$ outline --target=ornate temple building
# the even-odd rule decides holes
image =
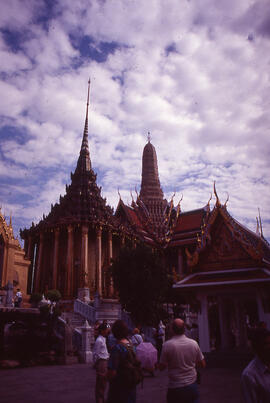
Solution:
[[[22,249],[18,240],[14,238],[11,217],[9,225],[6,222],[5,218],[0,208],[0,287],[5,287],[9,281],[13,286],[13,287],[20,288],[24,297],[27,293],[28,270],[30,265],[30,260],[26,259],[24,250]]]
[[[120,247],[124,242],[129,242],[132,236],[127,229],[118,228],[118,224],[114,219],[112,209],[106,205],[106,201],[101,195],[101,189],[96,182],[96,175],[92,168],[91,164],[88,141],[88,116],[90,83],[89,81],[85,123],[80,153],[75,171],[71,176],[71,184],[66,187],[66,195],[60,197],[59,202],[52,206],[49,214],[36,225],[32,224],[32,228],[21,230],[21,236],[24,241],[24,246],[27,256],[31,261],[29,276],[29,292],[45,292],[49,289],[59,289],[64,299],[74,299],[78,294],[82,300],[89,301],[89,292],[92,297],[97,290],[100,296],[108,297],[113,295],[113,288],[108,271],[111,259],[117,254]]]
[[[151,246],[167,249],[168,265],[175,277],[174,291],[177,297],[185,298],[188,303],[197,305],[200,343],[203,351],[207,352],[214,348],[226,348],[247,346],[247,325],[263,320],[270,326],[270,246],[263,236],[262,231],[257,234],[251,231],[234,219],[227,210],[227,200],[223,205],[219,199],[214,185],[216,201],[214,207],[210,209],[210,201],[200,209],[182,212],[180,205],[174,206],[173,198],[168,202],[164,197],[159,178],[156,151],[149,138],[143,151],[141,189],[129,206],[120,199],[115,214],[102,197],[91,164],[88,141],[88,125],[89,89],[88,93],[85,123],[80,153],[75,171],[71,176],[71,184],[66,187],[66,194],[51,209],[50,213],[37,224],[21,232],[27,257],[31,260],[29,275],[29,291],[45,291],[52,288],[58,288],[65,299],[74,299],[79,294],[80,298],[86,301],[97,291],[102,298],[112,298],[115,294],[109,272],[110,260],[119,254],[120,247],[128,243],[134,246],[136,242],[144,242]]]
[[[131,206],[127,206],[120,200],[115,216],[125,225],[129,225],[138,238],[151,245],[162,247],[168,251],[167,262],[176,279],[174,286],[176,302],[179,295],[179,301],[184,299],[188,304],[197,306],[200,344],[205,353],[217,348],[244,348],[248,345],[247,332],[247,325],[251,326],[260,321],[264,321],[270,329],[270,246],[263,236],[262,232],[254,233],[238,222],[230,215],[227,209],[227,201],[222,205],[217,194],[214,183],[214,193],[217,201],[211,211],[210,204],[210,199],[204,207],[196,210],[181,212],[180,203],[175,209],[172,198],[170,203],[163,199],[163,193],[159,183],[157,160],[155,148],[150,142],[144,147],[143,157],[141,191],[136,201],[132,201]]]

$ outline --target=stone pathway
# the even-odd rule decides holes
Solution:
[[[95,377],[95,371],[90,367],[84,364],[79,364],[75,365],[38,367],[0,370],[0,399],[1,403],[49,403],[95,403],[94,395]],[[202,383],[200,387],[201,398],[200,403],[237,403],[241,402],[240,391],[240,381],[241,369],[217,368],[206,368],[202,373]],[[137,403],[166,403],[167,371],[162,372],[156,371],[156,377],[144,378],[143,388],[139,385],[137,389]]]

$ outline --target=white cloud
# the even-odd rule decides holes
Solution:
[[[8,123],[26,132],[26,138],[22,145],[16,138],[1,140],[2,153],[16,167],[22,166],[35,177],[33,170],[38,167],[44,170],[43,184],[34,196],[35,210],[22,203],[22,214],[28,219],[41,216],[58,196],[70,170],[74,170],[80,147],[84,123],[87,79],[91,76],[89,129],[90,151],[93,168],[99,171],[98,180],[109,203],[116,205],[118,200],[117,186],[126,202],[131,200],[130,189],[139,188],[141,179],[141,157],[147,134],[150,130],[158,156],[161,183],[169,199],[175,189],[177,196],[184,194],[183,207],[186,211],[206,204],[215,179],[224,201],[230,193],[229,207],[239,220],[252,225],[259,205],[265,217],[269,218],[269,181],[266,174],[269,170],[269,77],[270,47],[265,14],[269,8],[265,1],[219,1],[180,2],[173,0],[165,5],[163,1],[131,1],[105,2],[81,0],[55,4],[55,12],[46,29],[35,23],[36,10],[30,1],[20,17],[29,31],[22,45],[24,51],[12,51],[2,40],[0,47],[5,60],[1,68],[6,74],[0,83],[0,91],[6,95],[0,99],[0,111],[3,118],[3,125]],[[89,34],[93,49],[102,54],[102,42],[114,42],[119,45],[101,62],[86,57],[81,58],[70,35],[76,38]],[[59,176],[47,178],[50,167],[55,171],[61,166]],[[2,18],[2,25],[14,30],[14,23]],[[13,2],[6,8],[8,16],[19,3]],[[265,232],[270,238],[270,225],[265,225]],[[250,32],[254,32],[254,38],[247,39]],[[22,29],[23,24],[19,22],[16,29]]]

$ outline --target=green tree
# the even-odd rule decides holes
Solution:
[[[120,301],[124,309],[131,313],[131,316],[135,323],[139,323],[147,325],[156,324],[158,320],[166,316],[166,312],[163,308],[163,303],[165,302],[172,284],[172,279],[166,268],[164,253],[162,250],[153,250],[148,246],[140,245],[133,249],[129,248],[123,248],[120,252],[119,256],[112,263],[111,269],[115,287],[119,294]]]
[[[61,298],[62,297],[60,292],[58,290],[54,289],[50,290],[49,290],[46,295],[46,298],[53,302],[58,302]]]

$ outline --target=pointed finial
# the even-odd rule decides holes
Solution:
[[[227,198],[224,204],[225,209],[227,207],[227,203],[229,200],[229,194],[227,191]]]
[[[77,165],[76,170],[85,171],[90,171],[91,167],[91,163],[90,158],[88,140],[88,109],[89,105],[90,89],[90,78],[88,81],[88,89],[87,98],[86,111],[85,122],[82,141],[81,147],[80,154]]]
[[[137,196],[137,201],[140,197],[138,194],[137,188],[135,184],[135,192]]]
[[[211,191],[210,197],[207,203],[208,208],[210,206],[210,202],[212,199],[212,193]]]
[[[89,76],[88,84],[88,88],[87,103],[87,108],[89,104],[90,90],[90,85],[91,81]]]
[[[257,216],[256,218],[256,225],[257,223],[256,228],[256,233],[259,237],[260,233],[259,226],[259,221]]]
[[[227,204],[228,202],[230,197],[228,191],[227,194],[227,198],[224,204],[224,207],[227,208]]]
[[[150,144],[151,140],[151,136],[150,131],[149,132],[148,130],[147,139]]]
[[[182,193],[181,198],[178,203],[177,208],[176,217],[178,218],[179,215],[181,210],[181,202],[183,199],[183,195]]]
[[[216,205],[220,205],[220,203],[216,190],[216,188],[215,183],[216,183],[214,180],[214,193],[216,197]]]
[[[259,217],[259,221],[260,233],[261,238],[263,235],[262,224],[260,212],[260,208],[258,208]]]
[[[118,191],[119,199],[122,200],[121,197],[120,190],[119,192],[119,188],[118,186]]]
[[[9,227],[12,227],[12,212],[10,212],[10,218]]]

